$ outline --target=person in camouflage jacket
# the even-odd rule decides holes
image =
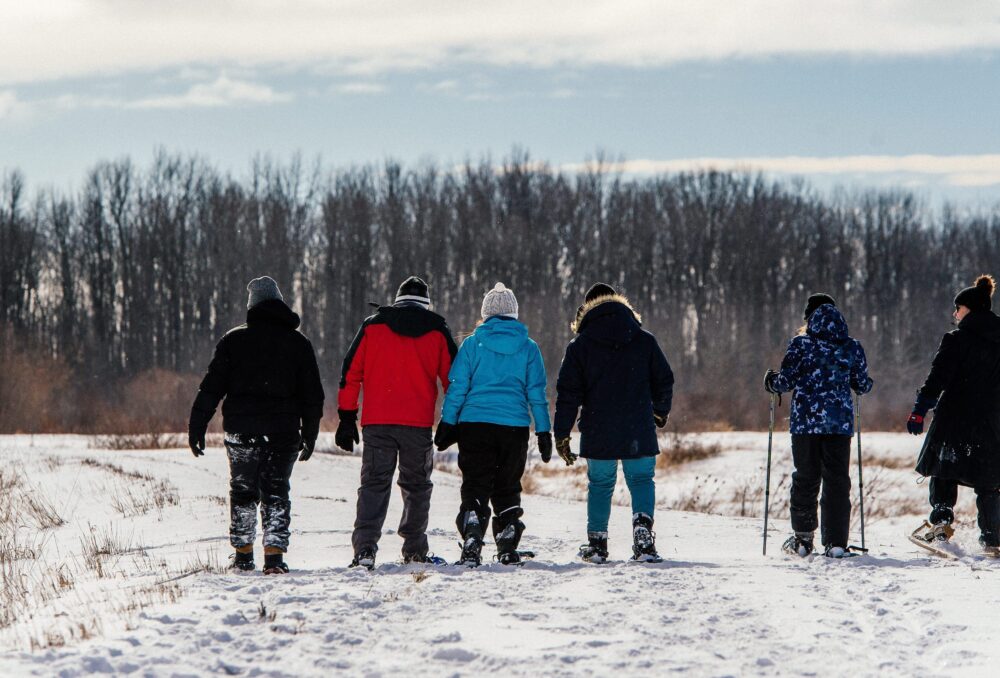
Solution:
[[[849,467],[851,439],[854,432],[854,410],[851,391],[864,395],[871,390],[874,381],[869,377],[865,352],[860,342],[850,337],[845,319],[829,295],[814,295],[809,298],[804,315],[807,323],[803,331],[790,342],[779,372],[769,370],[765,378],[765,390],[776,394],[793,391],[790,424],[794,467],[791,491],[791,518],[794,534],[786,543],[786,550],[806,556],[812,551],[813,533],[817,527],[817,498],[822,483],[822,541],[827,555],[842,556],[847,546],[851,505]]]

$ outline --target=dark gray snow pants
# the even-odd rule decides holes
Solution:
[[[256,435],[227,433],[225,440],[231,471],[230,492],[231,520],[230,535],[232,547],[239,548],[253,545],[256,534],[256,517],[259,503],[263,535],[263,545],[287,551],[290,533],[290,476],[299,450],[299,433],[292,434]]]
[[[433,456],[431,428],[396,425],[368,425],[363,428],[363,444],[361,482],[358,492],[357,512],[352,541],[355,554],[365,547],[377,548],[388,509],[392,481],[398,458],[399,474],[398,482],[403,500],[403,511],[397,533],[404,539],[403,553],[409,555],[426,555],[428,550],[427,531],[429,508],[433,485],[431,478],[433,467]]]

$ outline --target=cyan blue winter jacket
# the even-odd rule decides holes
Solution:
[[[839,310],[834,305],[826,304],[821,306],[810,316],[805,334],[794,337],[789,345],[778,375],[772,384],[780,392],[794,391],[791,409],[790,430],[791,434],[834,434],[853,435],[854,413],[851,390],[863,395],[871,390],[874,381],[869,377],[865,353],[861,343],[849,336],[847,324]]]
[[[580,411],[578,426],[581,434],[580,455],[590,459],[631,459],[657,455],[659,451],[653,413],[668,415],[671,409],[674,378],[669,363],[654,336],[641,328],[639,318],[623,296],[614,295],[595,299],[582,307],[573,328],[580,334],[568,344],[558,377],[554,435],[558,439],[569,435]]]
[[[450,384],[442,410],[441,421],[448,423],[476,422],[521,427],[529,426],[533,416],[537,433],[550,431],[549,410],[546,395],[546,374],[541,353],[536,343],[528,335],[527,327],[516,319],[493,316],[480,325],[473,334],[464,340],[453,362],[449,375]]]

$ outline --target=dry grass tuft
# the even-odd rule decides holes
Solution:
[[[155,480],[153,476],[136,471],[125,470],[122,466],[88,457],[79,462],[85,466],[106,471],[110,474],[136,480],[153,481]]]
[[[660,470],[666,470],[674,468],[690,463],[718,457],[722,452],[721,446],[717,443],[707,444],[702,442],[693,436],[684,436],[675,432],[670,434],[670,438],[665,450],[656,458],[656,468]]]
[[[126,450],[152,450],[186,448],[188,444],[186,435],[173,433],[143,433],[130,435],[122,434],[96,436],[90,443],[91,449],[100,449],[121,451]]]

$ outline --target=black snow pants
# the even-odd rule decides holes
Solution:
[[[391,492],[391,486],[398,459],[399,473],[398,483],[403,498],[403,511],[397,533],[404,539],[403,556],[426,555],[428,551],[427,529],[430,503],[433,487],[431,475],[434,466],[431,428],[400,425],[369,425],[364,427],[361,476],[352,544],[356,554],[366,547],[376,549],[387,513]]]
[[[790,506],[792,528],[796,532],[814,532],[817,527],[817,499],[822,484],[822,495],[820,502],[822,517],[821,539],[824,546],[847,547],[851,512],[849,464],[852,438],[848,435],[824,434],[792,434],[792,452],[795,469],[792,475]]]
[[[1000,487],[974,487],[977,500],[978,523],[983,541],[989,546],[1000,546]],[[944,521],[950,523],[954,521],[953,508],[957,501],[958,491],[958,483],[954,480],[932,477],[929,484],[929,497],[932,508],[929,521],[933,524]]]
[[[463,538],[470,536],[470,527],[477,526],[477,537],[482,538],[485,532],[484,528],[490,517],[490,503],[495,514],[492,523],[494,537],[513,525],[516,536],[507,544],[515,549],[525,526],[519,519],[523,514],[521,506],[521,479],[526,465],[529,431],[528,427],[516,427],[485,423],[459,423],[458,428],[458,464],[462,474],[461,497],[462,503],[456,523]]]
[[[264,547],[278,549],[283,552],[288,549],[290,517],[290,476],[299,451],[300,435],[296,433],[259,435],[226,433],[225,440],[231,472],[230,491],[231,519],[230,538],[233,548],[241,549],[252,546],[256,535],[256,516],[259,503],[260,508]]]

